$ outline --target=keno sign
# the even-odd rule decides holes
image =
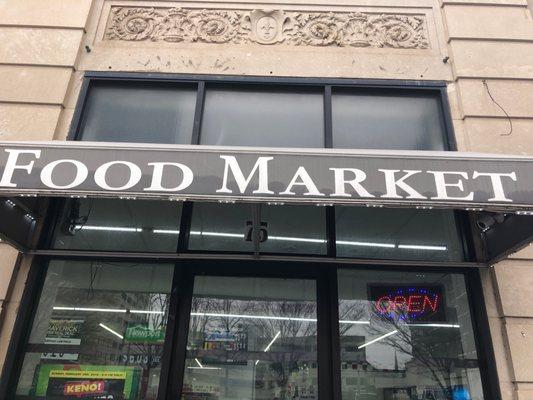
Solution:
[[[78,142],[0,142],[0,195],[85,196],[93,196],[233,201],[289,202],[330,204],[405,205],[523,210],[533,209],[533,159],[524,157],[508,157],[449,152],[403,152],[324,150],[260,149],[193,146],[132,145]]]

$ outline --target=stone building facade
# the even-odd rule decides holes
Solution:
[[[86,71],[227,75],[271,77],[347,78],[446,82],[458,151],[533,156],[533,27],[532,10],[526,0],[340,0],[326,2],[315,0],[265,0],[261,2],[193,1],[68,0],[3,0],[0,5],[0,141],[66,141]],[[533,399],[533,247],[529,246],[480,271],[502,400]],[[6,243],[0,243],[0,365],[7,354],[32,256],[20,254]]]

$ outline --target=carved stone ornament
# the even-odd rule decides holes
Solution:
[[[280,43],[292,46],[320,46],[425,49],[429,47],[423,15],[374,14],[358,12],[346,13],[321,13],[285,12],[281,10],[238,10],[126,7],[112,7],[104,39],[109,40],[134,41],[198,42],[205,43],[230,43],[235,44],[254,43],[269,45]]]

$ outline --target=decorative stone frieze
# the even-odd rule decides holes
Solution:
[[[238,44],[255,43],[263,45],[281,44],[291,46],[323,46],[425,49],[429,47],[424,17],[420,15],[378,14],[358,12],[288,12],[280,10],[238,10],[204,9],[131,7],[114,6],[111,10],[104,39],[124,41],[155,41],[199,43],[225,43]]]

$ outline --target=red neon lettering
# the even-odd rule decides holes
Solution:
[[[387,296],[383,296],[377,300],[375,304],[376,309],[380,312],[384,313],[388,313],[390,311],[391,307],[391,301],[389,297]]]
[[[434,302],[432,304],[431,298],[427,295],[424,296],[423,307],[424,311],[426,308],[426,304],[430,306],[429,307],[433,312],[437,311],[439,297],[438,294],[435,294]]]
[[[420,308],[424,305],[423,304],[419,299],[423,297],[419,295],[412,295],[408,297],[408,312],[420,312],[424,309]]]
[[[407,301],[405,297],[403,296],[396,296],[394,299],[394,308],[400,311],[405,311],[407,308]]]

